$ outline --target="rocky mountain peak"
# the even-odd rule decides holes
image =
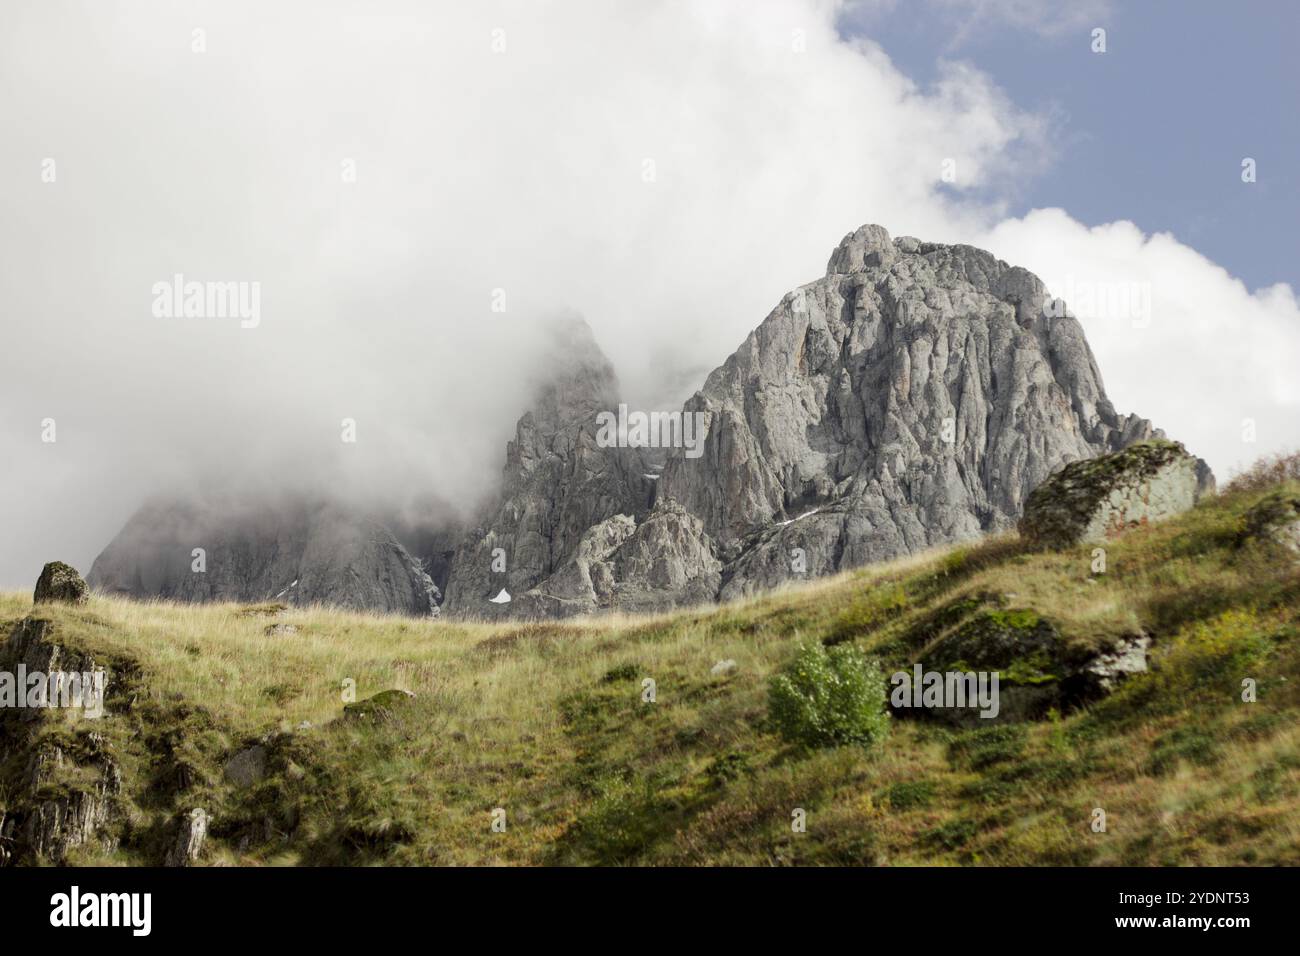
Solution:
[[[838,274],[850,274],[863,271],[868,268],[886,267],[897,260],[899,252],[886,229],[881,225],[866,224],[844,237],[831,255],[827,267],[827,275]]]
[[[618,382],[611,363],[600,349],[586,321],[570,314],[553,321],[547,330],[546,345],[539,361],[534,403],[517,422],[515,438],[508,443],[501,489],[482,510],[477,526],[468,533],[454,555],[445,604],[448,609],[483,616],[507,615],[514,611],[507,602],[492,599],[523,594],[558,572],[575,559],[586,531],[618,515],[639,516],[648,511],[654,493],[647,466],[637,448],[602,448],[597,441],[597,413],[617,408]]]
[[[543,333],[543,344],[535,368],[532,399],[528,409],[517,422],[515,439],[507,445],[504,485],[509,488],[521,482],[541,463],[551,456],[569,457],[575,452],[574,442],[583,432],[583,425],[594,423],[596,413],[616,405],[619,387],[614,368],[596,342],[589,324],[580,316],[567,314],[550,319]]]
[[[500,487],[481,508],[471,528],[444,527],[417,547],[418,562],[379,524],[321,510],[203,526],[203,538],[218,542],[222,574],[195,577],[187,566],[193,516],[141,513],[95,563],[91,583],[136,593],[204,599],[262,596],[271,582],[293,578],[299,565],[313,569],[298,585],[316,601],[419,610],[438,600],[424,566],[446,583],[444,609],[469,616],[560,616],[609,608],[652,609],[742,595],[776,585],[1015,527],[1031,491],[1062,466],[1164,436],[1145,419],[1115,412],[1079,322],[1052,304],[1040,279],[973,246],[925,242],[868,224],[845,236],[831,254],[825,276],[789,292],[684,406],[680,415],[704,441],[667,450],[616,446],[599,439],[598,414],[618,408],[618,379],[584,319],[568,314],[550,322],[538,347],[533,398],[508,443]]]
[[[1142,418],[1118,416],[1107,399],[1096,363],[1076,319],[1047,308],[1047,292],[1038,278],[977,248],[892,238],[881,226],[866,225],[846,236],[832,253],[825,277],[790,292],[686,405],[709,421],[703,456],[693,460],[677,452],[668,459],[657,489],[698,517],[727,560],[722,595],[745,593],[792,577],[819,574],[1013,526],[1030,491],[1061,465],[1161,434]]]

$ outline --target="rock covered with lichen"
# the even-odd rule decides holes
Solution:
[[[33,597],[34,603],[50,603],[54,602],[82,604],[88,600],[88,586],[76,569],[62,561],[53,561],[45,565],[35,587]]]
[[[1245,516],[1242,540],[1267,540],[1300,556],[1300,494],[1293,489],[1278,489],[1267,495],[1249,509]]]
[[[1132,445],[1118,452],[1074,462],[1054,473],[1029,496],[1018,527],[1022,538],[1035,547],[1064,549],[1080,543],[1103,541],[1136,527],[1140,527],[1189,510],[1202,497],[1213,492],[1215,480],[1204,462],[1188,453],[1180,443],[1157,438]]]
[[[967,597],[939,610],[929,624],[943,635],[930,643],[917,660],[924,671],[998,674],[998,710],[992,717],[1000,722],[1043,719],[1052,711],[1064,712],[1110,694],[1129,676],[1147,671],[1150,636],[1138,633],[1089,642],[1067,642],[1053,623],[1030,608],[1007,608],[1005,598]],[[960,725],[982,723],[977,711],[956,707],[942,707],[914,714]]]

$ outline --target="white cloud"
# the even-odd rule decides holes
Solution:
[[[1165,232],[1147,236],[1131,222],[1115,222],[1089,229],[1059,209],[1045,209],[1005,222],[971,239],[1005,260],[1022,265],[1042,277],[1054,294],[1063,295],[1084,327],[1112,400],[1121,411],[1137,411],[1211,463],[1221,481],[1263,454],[1300,448],[1300,385],[1295,368],[1300,356],[1300,311],[1295,292],[1285,283],[1250,292],[1239,279]],[[1149,311],[1115,309],[1133,292],[1149,296]],[[1243,421],[1254,421],[1255,442],[1243,442]]]
[[[679,402],[767,313],[784,292],[821,274],[837,239],[866,221],[940,242],[981,236],[1002,212],[975,197],[1044,161],[1043,121],[1014,107],[980,72],[952,63],[932,90],[920,90],[871,42],[838,37],[837,4],[807,0],[695,3],[568,3],[238,2],[184,7],[159,1],[116,7],[49,2],[8,11],[0,46],[0,115],[7,117],[0,175],[0,294],[5,366],[0,377],[0,528],[0,586],[28,586],[44,561],[58,556],[85,567],[147,491],[203,483],[222,485],[252,472],[272,486],[313,482],[399,501],[431,493],[466,500],[493,479],[535,366],[537,318],[562,306],[584,313],[624,378],[628,399],[641,405]],[[234,321],[154,319],[151,286],[179,271],[194,279],[261,282],[263,319],[255,330]],[[1102,369],[1121,409],[1148,414],[1181,438],[1181,419],[1146,405],[1122,350],[1098,341]],[[1031,217],[991,233],[1002,257],[1036,264],[1032,231],[1070,236],[1069,220]],[[1212,265],[1153,241],[1136,244],[1162,290],[1180,270],[1210,274]],[[1258,355],[1255,334],[1232,367],[1213,372],[1246,395],[1278,358]],[[1295,306],[1286,293],[1237,297],[1222,277],[1224,314],[1250,303],[1259,328]],[[943,160],[956,161],[956,190],[938,188]],[[341,418],[358,420],[357,445],[339,443]],[[58,443],[41,444],[39,422],[57,418]],[[1085,236],[1076,246],[1086,258],[1111,244]],[[506,289],[507,314],[490,311],[493,289]],[[43,158],[56,159],[57,182],[41,183]],[[191,52],[193,29],[206,30],[206,53]],[[1263,444],[1277,413],[1259,409]],[[342,182],[341,163],[355,160],[356,183]],[[1179,381],[1199,382],[1204,371],[1188,366]]]
[[[0,177],[0,304],[5,317],[0,429],[7,464],[0,472],[0,584],[23,585],[54,555],[85,565],[148,490],[200,483],[223,485],[252,470],[272,486],[315,481],[393,499],[431,492],[462,499],[479,493],[499,471],[504,443],[524,400],[537,318],[560,306],[583,312],[623,375],[632,401],[680,402],[790,288],[820,274],[837,239],[867,220],[938,239],[986,215],[936,192],[942,160],[956,160],[960,188],[1005,174],[1007,146],[1036,130],[983,76],[954,67],[932,96],[917,90],[872,44],[838,39],[833,4],[814,2],[699,3],[311,3],[25,5],[9,12],[0,45],[0,114],[7,118]],[[151,286],[179,272],[195,280],[261,282],[261,325],[245,331],[237,321],[154,319]],[[41,445],[38,424],[47,415],[58,419],[58,444]],[[357,445],[339,443],[341,418],[358,420]],[[493,289],[506,289],[507,314],[490,311]],[[57,182],[40,182],[43,158],[56,160]],[[206,53],[192,52],[194,29],[205,30]],[[341,182],[343,161],[355,161],[356,182]]]

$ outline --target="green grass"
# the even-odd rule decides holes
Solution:
[[[1244,513],[1268,488],[1213,498],[1186,515],[1107,543],[1106,573],[1092,574],[1092,547],[1027,555],[1007,536],[849,573],[734,604],[653,616],[504,624],[407,619],[320,609],[138,603],[96,596],[84,607],[31,606],[29,595],[0,595],[4,634],[30,613],[52,621],[53,640],[110,668],[109,717],[92,723],[55,711],[22,725],[0,718],[0,818],[21,819],[41,800],[70,800],[98,785],[97,759],[110,759],[122,777],[105,827],[117,846],[77,846],[68,863],[157,863],[178,815],[200,805],[212,819],[204,862],[256,865],[331,864],[1147,865],[1300,863],[1300,570],[1275,547],[1239,540]],[[807,641],[854,645],[889,673],[983,615],[1026,629],[1045,619],[1056,630],[1064,659],[1141,630],[1151,635],[1153,668],[1094,705],[1037,722],[958,730],[901,719],[872,747],[806,747],[787,742],[768,721],[768,683]],[[260,741],[268,750],[267,776],[243,791],[224,780],[221,766],[232,753]],[[346,681],[361,699],[398,687],[417,696],[385,708],[382,720],[344,715]],[[56,746],[71,758],[34,793],[24,782],[32,754]],[[729,657],[739,664],[733,674],[710,675],[711,665]],[[1258,701],[1241,701],[1242,679],[1256,681]],[[1104,808],[1108,832],[1092,833],[1091,815]],[[267,634],[271,621],[295,625],[295,633]],[[505,810],[505,832],[491,829],[496,808]],[[655,702],[642,699],[645,679],[654,680]]]

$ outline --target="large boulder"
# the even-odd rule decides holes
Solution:
[[[1041,484],[1029,496],[1019,526],[1020,535],[1033,547],[1062,549],[1084,542],[1100,542],[1129,530],[1187,511],[1204,495],[1213,491],[1215,481],[1204,462],[1188,454],[1180,443],[1157,439],[1137,443],[1119,452],[1068,464]]]
[[[76,569],[64,562],[54,561],[45,565],[36,585],[33,599],[35,603],[51,603],[58,602],[76,604],[84,604],[88,598],[88,586]]]
[[[196,863],[202,851],[208,831],[209,819],[205,809],[195,808],[178,820],[175,840],[165,856],[164,865],[171,867],[187,867]]]
[[[266,776],[269,752],[265,745],[257,744],[237,752],[224,763],[223,772],[224,779],[238,788],[247,788],[260,781]]]
[[[383,691],[361,701],[344,704],[344,717],[348,719],[383,723],[392,721],[404,707],[417,698],[415,694],[407,690],[395,688]]]
[[[1300,556],[1300,494],[1293,489],[1280,489],[1267,495],[1246,512],[1241,542],[1251,539],[1270,541]]]
[[[1064,640],[1052,622],[1032,610],[1005,607],[1005,600],[997,597],[990,602],[979,598],[965,599],[939,611],[932,625],[943,629],[943,635],[926,647],[917,660],[925,672],[979,672],[999,674],[997,718],[981,718],[975,709],[945,707],[896,711],[901,716],[925,717],[955,724],[982,724],[985,720],[1014,721],[1043,719],[1051,710],[1065,711],[1112,693],[1128,676],[1148,670],[1149,635],[1138,633],[1096,643],[1072,643]]]

